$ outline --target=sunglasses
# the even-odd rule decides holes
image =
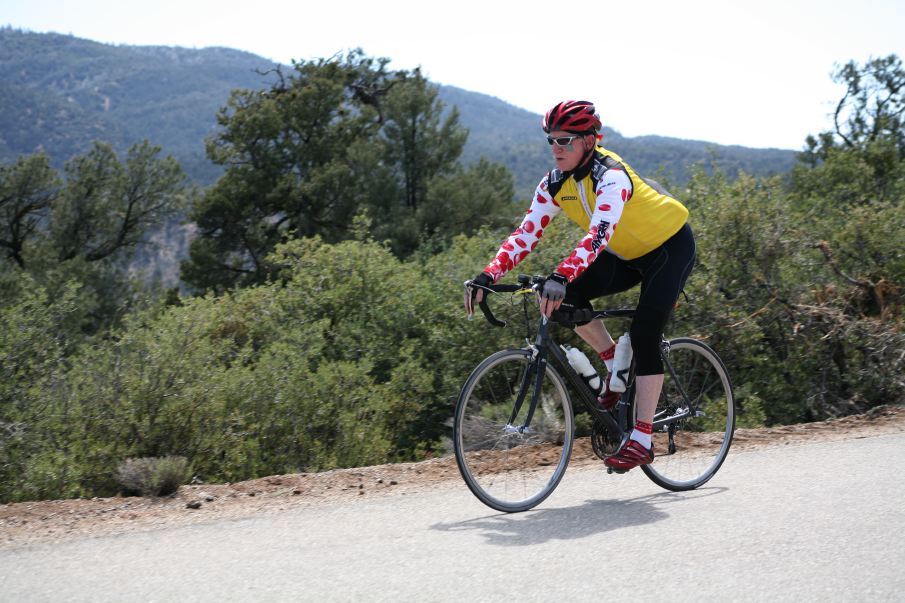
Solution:
[[[548,135],[546,139],[549,145],[553,145],[555,143],[557,146],[564,147],[571,145],[573,140],[582,138],[586,135],[578,135],[566,136],[552,137]]]

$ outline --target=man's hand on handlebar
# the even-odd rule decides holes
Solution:
[[[469,319],[474,313],[475,306],[483,300],[485,292],[481,287],[492,285],[493,281],[492,277],[483,272],[470,281],[466,281],[464,289],[464,307]]]
[[[568,279],[557,273],[552,273],[546,280],[540,293],[540,311],[545,317],[549,318],[554,311],[557,310],[562,303],[565,296]]]

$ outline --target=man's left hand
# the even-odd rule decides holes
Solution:
[[[566,288],[568,281],[565,277],[557,273],[553,273],[544,283],[543,288],[540,294],[540,310],[543,315],[548,318],[563,302],[566,292]]]

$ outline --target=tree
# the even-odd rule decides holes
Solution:
[[[416,70],[388,92],[385,104],[385,120],[379,135],[377,153],[393,184],[369,198],[375,239],[388,241],[397,256],[405,257],[426,243],[430,250],[445,246],[455,234],[470,234],[482,226],[498,227],[511,224],[518,210],[512,203],[514,186],[512,176],[505,167],[482,158],[466,169],[458,163],[468,134],[459,124],[459,113],[455,107],[447,111],[437,92]],[[387,194],[392,185],[396,192]]]
[[[0,288],[14,301],[21,289],[18,284],[26,273],[47,289],[50,298],[56,297],[71,280],[78,283],[79,301],[87,310],[84,331],[92,333],[116,320],[128,304],[132,286],[128,272],[128,263],[136,247],[144,243],[149,232],[180,212],[185,206],[191,190],[178,163],[171,157],[159,158],[160,149],[144,142],[130,148],[124,161],[120,161],[109,144],[98,143],[86,154],[74,158],[67,163],[65,183],[49,166],[49,159],[42,154],[21,158],[13,166],[0,166],[0,217],[3,234],[0,239],[8,261],[0,265]]]
[[[110,145],[96,142],[91,151],[70,161],[66,167],[67,185],[51,213],[50,229],[55,259],[61,263],[80,256],[90,263],[109,258],[121,250],[131,250],[141,243],[149,229],[159,225],[182,209],[186,200],[186,179],[179,165],[172,157],[157,158],[161,148],[152,146],[147,141],[130,147],[125,163],[121,163]]]
[[[53,296],[26,273],[21,277],[20,294],[14,299],[0,297],[0,421],[0,501],[78,494],[62,462],[71,459],[72,416],[61,392],[67,362],[77,345],[84,309],[77,301],[76,286],[61,287],[58,295]],[[47,470],[48,459],[53,459],[53,466]],[[82,438],[86,434],[80,433],[74,437]]]
[[[186,179],[179,165],[172,157],[158,159],[160,149],[145,142],[130,147],[125,163],[121,163],[109,143],[98,143],[85,155],[75,157],[67,164],[65,186],[50,165],[48,157],[42,153],[21,158],[13,166],[0,166],[0,216],[3,232],[0,245],[7,250],[7,258],[21,268],[29,268],[32,263],[59,264],[79,257],[88,262],[105,260],[121,251],[133,249],[143,241],[147,231],[177,213],[184,207],[188,193]]]
[[[264,257],[290,232],[306,237],[316,233],[333,242],[344,237],[367,184],[357,179],[350,153],[379,128],[381,100],[393,83],[384,59],[377,61],[363,57],[360,50],[346,56],[294,64],[291,75],[278,74],[280,78],[268,91],[236,90],[217,117],[222,130],[207,143],[208,158],[227,169],[225,174],[189,214],[200,230],[190,249],[190,259],[183,264],[183,280],[200,288],[219,288],[264,281],[269,271]]]
[[[798,261],[794,277],[809,287],[785,298],[793,301],[794,335],[807,343],[795,357],[810,383],[809,401],[816,416],[839,415],[901,397],[901,312],[905,282],[905,129],[905,70],[896,55],[859,64],[852,61],[837,69],[832,77],[846,87],[834,113],[834,129],[808,138],[806,149],[792,175],[788,199],[789,223],[796,225]]]
[[[852,61],[837,69],[833,76],[835,81],[845,84],[846,89],[834,112],[834,130],[807,139],[807,147],[793,173],[792,183],[793,207],[798,211],[794,217],[807,235],[807,245],[844,290],[851,290],[846,302],[850,311],[887,318],[897,310],[905,280],[905,260],[901,251],[905,245],[905,147],[905,69],[896,54],[860,65]]]
[[[832,76],[834,82],[845,85],[845,92],[837,104],[833,114],[834,129],[806,139],[806,148],[800,159],[808,166],[813,167],[826,160],[833,149],[867,151],[878,144],[885,144],[900,158],[905,157],[905,70],[898,55],[890,55],[883,58],[871,58],[863,66],[852,60],[835,70]]]
[[[386,104],[386,121],[381,133],[384,160],[397,172],[404,188],[404,207],[414,211],[425,201],[429,181],[434,177],[451,171],[462,152],[468,134],[460,127],[458,110],[454,108],[441,124],[443,105],[437,100],[438,92],[416,71],[390,92]]]
[[[208,143],[209,158],[227,168],[224,175],[190,213],[200,230],[182,267],[182,280],[200,289],[222,290],[266,281],[275,269],[265,258],[282,240],[317,235],[329,243],[355,238],[353,217],[366,212],[372,235],[388,242],[399,257],[409,254],[425,240],[438,237],[444,241],[471,225],[452,222],[454,200],[432,194],[432,187],[456,188],[449,183],[454,178],[464,192],[455,196],[469,207],[495,208],[489,215],[481,216],[484,224],[513,221],[511,176],[483,165],[471,171],[457,165],[467,134],[459,125],[456,110],[446,111],[436,91],[417,71],[387,71],[387,59],[366,59],[358,49],[346,55],[295,65],[292,75],[279,74],[278,82],[266,91],[235,91],[218,118],[222,130]],[[444,207],[452,210],[441,228],[436,223]]]
[[[905,113],[905,70],[898,55],[890,55],[884,58],[871,59],[863,67],[852,61],[837,70],[833,81],[844,83],[847,89],[845,94],[838,104],[834,116],[835,131],[847,148],[862,148],[882,138],[889,138],[894,142],[901,156],[905,156],[905,123],[902,118]]]
[[[30,156],[20,157],[14,165],[0,165],[0,229],[0,247],[6,251],[7,259],[12,260],[20,269],[26,266],[25,254],[26,243],[37,235],[40,227],[45,222],[52,202],[58,197],[60,186],[60,179],[50,166],[49,158],[46,154],[41,153]]]

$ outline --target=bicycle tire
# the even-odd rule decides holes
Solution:
[[[531,363],[532,350],[510,349],[493,354],[480,363],[466,381],[458,398],[454,418],[454,447],[456,460],[462,477],[473,494],[483,503],[496,510],[509,513],[526,511],[541,503],[554,491],[564,474],[570,458],[574,437],[574,419],[570,399],[563,379],[550,365],[546,367],[541,392],[541,401],[537,404],[529,431],[522,434],[508,424],[518,392]],[[514,425],[522,425],[529,407],[536,380],[532,376],[528,381],[528,390]]]
[[[714,476],[727,457],[735,430],[736,408],[731,382],[726,368],[716,353],[706,344],[691,338],[677,338],[669,341],[668,364],[672,366],[672,372],[665,366],[664,383],[655,414],[655,421],[686,410],[688,405],[676,386],[680,384],[697,408],[698,413],[675,423],[671,449],[668,427],[655,428],[653,436],[655,459],[651,465],[642,465],[642,470],[655,484],[672,491],[686,491],[700,487]]]

